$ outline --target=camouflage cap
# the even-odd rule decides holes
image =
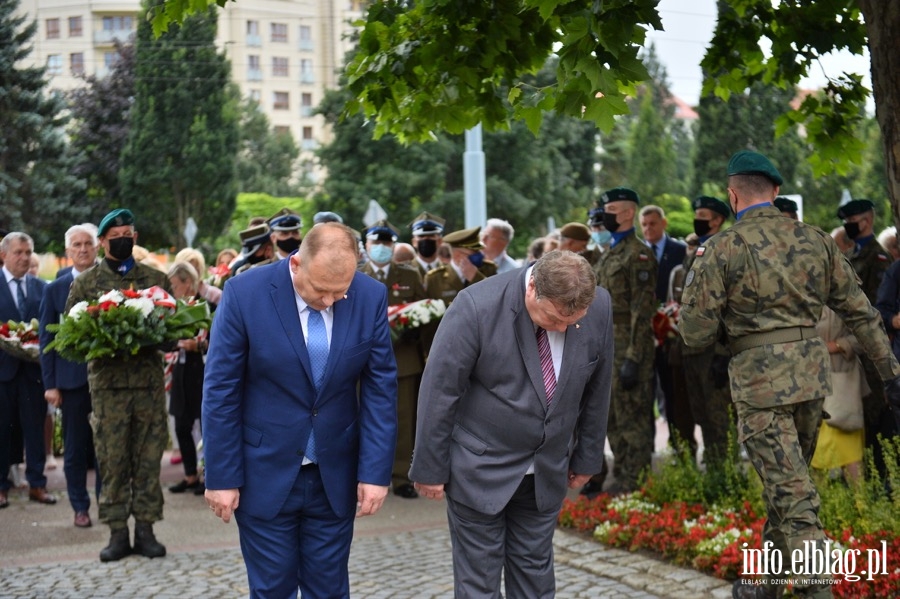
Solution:
[[[422,212],[409,224],[413,236],[419,236],[435,234],[443,234],[445,223],[445,219],[426,212]]]
[[[786,197],[782,196],[777,196],[773,202],[776,208],[777,208],[782,212],[796,213],[799,209],[796,202]]]
[[[466,249],[479,250],[484,247],[480,239],[480,235],[481,227],[473,227],[452,232],[443,237],[444,244],[445,243],[453,248],[462,248]]]
[[[101,221],[98,227],[97,237],[103,236],[111,227],[126,226],[133,226],[135,221],[133,213],[129,209],[119,208],[108,213]]]
[[[241,241],[242,247],[241,255],[246,257],[254,253],[265,243],[269,241],[270,227],[265,223],[240,231],[239,236]]]
[[[560,230],[560,237],[580,241],[590,241],[590,231],[588,227],[582,223],[570,222],[563,226]]]
[[[280,211],[268,219],[268,225],[272,231],[295,231],[301,229],[302,221],[300,215],[288,208],[282,208]]]
[[[692,207],[695,211],[699,209],[709,209],[720,214],[726,218],[728,218],[731,214],[731,209],[725,202],[717,198],[709,196],[698,196],[692,203]]]
[[[382,219],[365,229],[365,236],[367,240],[374,240],[386,242],[394,242],[398,240],[400,231],[386,220]]]
[[[874,203],[870,200],[861,198],[859,199],[852,200],[840,206],[837,212],[837,217],[840,219],[845,219],[849,217],[871,211],[875,208]]]
[[[638,193],[628,188],[622,187],[617,187],[604,192],[601,196],[601,202],[604,206],[610,203],[620,201],[628,201],[640,204]]]
[[[779,186],[783,184],[783,178],[771,162],[764,155],[748,150],[743,150],[733,155],[729,161],[727,168],[727,175],[761,175],[767,178],[775,184]]]

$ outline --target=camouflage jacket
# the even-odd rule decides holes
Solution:
[[[595,268],[599,285],[608,290],[611,296],[612,303],[614,336],[616,341],[616,361],[627,358],[640,364],[652,364],[654,357],[654,337],[651,322],[658,306],[655,291],[657,279],[658,265],[652,250],[637,238],[634,234],[630,234],[601,254]]]
[[[93,360],[88,363],[88,378],[91,389],[150,389],[163,382],[163,364],[161,352],[151,349],[142,350],[135,356]],[[67,313],[75,303],[82,301],[94,301],[103,293],[116,289],[144,289],[156,285],[171,293],[171,286],[167,275],[147,265],[138,263],[124,276],[112,270],[106,261],[102,260],[98,264],[78,276],[72,284],[66,306]]]
[[[730,340],[793,327],[816,327],[825,304],[835,310],[853,332],[875,364],[883,381],[900,375],[900,366],[890,350],[881,319],[858,285],[855,272],[829,235],[814,226],[783,217],[777,209],[771,206],[751,209],[734,226],[716,235],[698,249],[685,285],[681,318],[681,333],[688,346],[706,346],[716,342],[721,324]],[[825,344],[819,337],[752,347],[733,356],[729,369],[733,399],[758,407],[769,407],[820,398],[830,394],[829,358]]]

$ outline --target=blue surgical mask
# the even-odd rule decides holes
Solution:
[[[484,255],[480,251],[475,253],[468,256],[468,260],[477,268],[481,267],[484,261]]]
[[[608,245],[611,241],[612,237],[612,233],[606,230],[602,231],[595,231],[591,232],[591,236],[593,243],[597,246],[604,246]]]
[[[373,244],[368,251],[368,255],[373,262],[380,264],[386,264],[390,262],[392,257],[392,248],[388,246],[380,244]]]

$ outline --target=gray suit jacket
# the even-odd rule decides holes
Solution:
[[[568,327],[556,396],[548,408],[534,329],[525,305],[525,267],[484,280],[461,291],[441,321],[423,377],[419,398],[416,439],[410,479],[423,484],[445,484],[445,493],[454,500],[488,515],[499,513],[507,504],[533,462],[537,505],[541,511],[558,509],[566,493],[568,470],[578,474],[595,474],[601,470],[609,406],[613,357],[612,315],[609,293],[599,286],[595,300],[578,326]]]

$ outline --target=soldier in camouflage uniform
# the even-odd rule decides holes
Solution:
[[[706,347],[683,347],[683,369],[690,408],[696,422],[701,427],[704,449],[704,461],[708,471],[721,463],[727,452],[731,395],[728,383],[728,365],[730,353],[720,340]],[[717,198],[699,195],[692,203],[694,210],[694,230],[701,245],[720,232],[725,221],[731,213],[727,204]],[[693,253],[685,256],[684,269],[690,271],[695,257]]]
[[[391,342],[397,364],[397,412],[398,418],[397,441],[392,472],[392,486],[394,494],[409,499],[417,498],[418,494],[408,476],[414,444],[417,400],[421,375],[424,369],[424,359],[418,329],[402,333]],[[393,248],[400,232],[386,220],[380,220],[365,230],[366,248],[369,260],[358,270],[388,286],[388,306],[406,304],[425,299],[425,290],[417,267],[392,261]]]
[[[729,370],[739,436],[763,482],[768,517],[763,533],[764,541],[771,541],[788,565],[793,551],[804,547],[803,541],[823,542],[824,536],[818,514],[820,500],[808,470],[822,417],[823,398],[831,391],[827,345],[814,332],[824,304],[834,309],[849,326],[877,367],[894,405],[900,408],[900,366],[892,354],[880,318],[858,286],[855,273],[829,235],[816,228],[784,217],[772,204],[782,182],[780,174],[764,155],[742,150],[728,164],[728,195],[738,222],[701,246],[686,280],[683,299],[681,331],[688,346],[705,347],[715,342],[723,328],[733,355]],[[831,597],[831,587],[808,582],[825,577],[817,573],[802,574],[791,569],[790,578],[802,580],[793,587],[796,595],[811,597]],[[738,580],[733,589],[734,598],[778,597],[782,589],[774,585],[743,585]]]
[[[599,285],[608,290],[612,298],[613,328],[615,344],[614,373],[608,424],[608,436],[614,457],[614,486],[609,489],[610,493],[623,493],[637,489],[639,477],[651,464],[655,432],[653,405],[654,359],[654,338],[651,322],[657,308],[655,293],[658,265],[652,250],[635,236],[635,223],[639,201],[637,193],[628,188],[615,188],[602,194],[604,227],[612,233],[611,247],[602,254],[595,268]],[[581,492],[589,496],[601,491],[605,471],[591,479]]]
[[[93,410],[91,417],[95,448],[102,477],[102,489],[99,501],[99,517],[111,530],[110,544],[100,552],[100,561],[116,561],[132,553],[127,524],[130,515],[135,519],[134,552],[151,558],[165,556],[166,549],[155,538],[151,524],[162,519],[163,498],[160,483],[160,462],[168,440],[162,353],[153,348],[145,348],[134,356],[97,359],[88,363],[88,378]],[[143,289],[158,285],[171,293],[171,286],[165,273],[135,261],[131,253],[137,237],[132,213],[126,209],[115,209],[103,218],[98,229],[98,237],[106,258],[76,278],[71,288],[65,309],[67,313],[78,302],[96,300],[101,294],[116,289]]]
[[[848,257],[861,281],[860,286],[873,306],[878,302],[878,290],[891,261],[889,254],[877,240],[874,234],[874,203],[867,199],[855,199],[839,207],[836,216],[842,220],[845,233],[855,246]],[[877,470],[883,475],[885,471],[883,453],[878,438],[879,433],[888,439],[898,433],[892,419],[888,416],[884,394],[880,384],[877,370],[871,359],[863,353],[860,357],[871,392],[863,397],[865,448],[873,451]]]

